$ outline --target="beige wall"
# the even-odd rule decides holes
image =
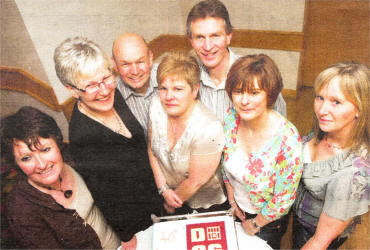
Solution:
[[[1,0],[10,3],[2,8],[2,12],[14,13],[20,12],[17,20],[11,17],[2,19],[2,26],[13,25],[13,29],[7,31],[9,36],[13,32],[20,36],[28,37],[31,42],[25,43],[20,43],[10,40],[6,44],[14,44],[14,49],[2,51],[1,64],[9,66],[21,66],[36,76],[52,85],[61,104],[70,96],[58,80],[54,70],[53,53],[56,46],[65,39],[72,36],[86,36],[101,45],[106,52],[110,54],[111,44],[115,37],[122,32],[133,31],[141,34],[149,41],[161,34],[184,34],[186,17],[191,7],[198,1],[190,0],[85,0]],[[266,0],[262,1],[248,0],[223,1],[228,8],[234,28],[242,29],[277,30],[288,31],[302,31],[305,0]],[[40,63],[30,68],[25,67],[14,59],[32,61],[27,57],[38,58]],[[24,30],[17,30],[14,24],[15,21],[22,24],[21,19],[23,19],[24,25]],[[294,90],[296,82],[285,86]],[[34,53],[23,53],[27,49]],[[295,54],[291,59],[297,58]],[[11,52],[12,56],[6,56]],[[7,39],[2,36],[2,40]]]

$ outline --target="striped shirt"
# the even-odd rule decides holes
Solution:
[[[201,70],[201,82],[199,91],[199,95],[201,102],[205,104],[208,108],[212,110],[220,121],[224,121],[224,117],[228,108],[233,105],[225,89],[226,77],[217,87],[213,82],[210,76],[206,67],[198,60],[199,65]],[[281,94],[280,93],[273,107],[273,109],[277,111],[286,117],[286,104]],[[232,65],[240,56],[233,53],[229,47],[229,54],[230,58],[228,71]]]
[[[116,76],[117,87],[131,111],[139,122],[144,130],[146,137],[147,135],[149,110],[150,103],[153,96],[158,95],[158,87],[156,77],[156,75],[158,64],[154,64],[151,70],[151,74],[149,82],[149,86],[147,91],[145,95],[138,93],[134,91],[124,82],[122,80],[120,76]]]

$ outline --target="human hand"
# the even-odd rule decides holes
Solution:
[[[127,242],[123,242],[122,240],[121,245],[121,250],[136,250],[137,246],[137,239],[135,234],[134,237],[130,240]]]
[[[173,214],[175,212],[175,208],[172,207],[165,202],[164,201],[164,205],[163,203],[165,210],[168,212],[166,213]]]
[[[246,220],[242,221],[242,226],[245,232],[250,235],[254,235],[258,232],[260,231],[253,225],[252,219],[248,219],[250,220]]]
[[[174,190],[170,189],[166,189],[162,194],[165,200],[165,203],[171,207],[174,208],[178,208],[182,207],[183,202],[179,197]]]

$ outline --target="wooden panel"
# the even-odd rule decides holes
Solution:
[[[338,0],[334,1],[322,0],[308,0],[306,7],[307,19],[305,20],[304,37],[305,44],[303,72],[303,84],[307,86],[312,86],[315,79],[320,72],[332,64],[342,61],[349,60],[355,60],[366,64],[370,64],[369,41],[369,0]]]
[[[26,93],[35,98],[44,104],[56,111],[61,111],[58,101],[52,87],[25,71],[19,68],[11,67],[0,66],[0,84],[3,89],[13,90]]]
[[[61,105],[61,107],[66,118],[69,123],[72,115],[72,113],[73,109],[76,102],[76,99],[72,97],[68,99]]]
[[[303,48],[303,33],[299,32],[292,32],[272,31],[250,30],[234,30],[232,39],[231,44],[232,48],[233,47],[257,48],[262,49],[285,50],[290,51],[296,51],[300,52]]]
[[[160,36],[152,40],[149,44],[149,46],[153,53],[155,59],[161,55],[166,52],[177,50],[187,51],[191,49],[192,48],[187,36],[183,35],[160,35]]]

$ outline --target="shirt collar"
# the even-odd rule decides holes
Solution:
[[[200,77],[202,84],[212,88],[215,89],[224,89],[225,87],[226,78],[216,87],[213,82],[209,75],[208,70],[204,64],[197,58],[198,61],[200,66],[201,71],[201,75]],[[228,47],[229,55],[229,60],[228,71],[229,71],[232,65],[238,58],[238,56],[229,48]]]
[[[132,90],[132,88],[130,88],[128,84],[127,84],[122,80],[120,76],[118,76],[116,77],[117,85],[118,90],[122,93],[123,98],[126,100],[132,96],[140,96],[145,98],[146,97],[151,95],[157,87],[157,85],[156,81],[153,81],[153,78],[152,73],[149,80],[149,86],[145,95],[143,95]]]

